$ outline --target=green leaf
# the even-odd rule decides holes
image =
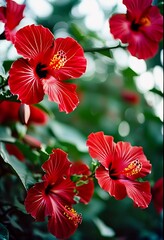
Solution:
[[[3,143],[1,143],[0,146],[0,155],[6,163],[8,163],[15,171],[19,177],[26,190],[27,190],[29,186],[33,185],[35,182],[35,181],[31,174],[28,170],[25,164],[16,159],[15,157],[8,154]]]
[[[0,240],[9,240],[9,233],[6,227],[0,223]]]
[[[16,141],[15,138],[12,137],[10,128],[4,126],[0,126],[0,141],[9,142],[10,143],[14,143]]]
[[[7,60],[3,62],[3,66],[6,72],[8,72],[10,69],[13,62],[12,60]]]
[[[76,146],[77,149],[82,152],[87,152],[87,148],[86,146],[85,139],[81,133],[74,128],[70,126],[65,125],[65,124],[55,121],[50,123],[50,129],[51,129],[53,134],[57,137],[59,141],[63,142],[67,142]]]
[[[17,95],[13,95],[10,91],[11,90],[7,90],[5,91],[1,91],[0,94],[0,100],[6,100],[10,101],[19,102],[19,100],[17,100]]]
[[[134,78],[134,77],[138,76],[138,74],[130,68],[128,68],[123,70],[122,69],[122,73],[124,78],[124,86],[128,88],[129,89],[133,90],[137,90],[136,85]]]
[[[83,33],[81,28],[79,28],[76,24],[72,23],[71,23],[69,27],[71,29],[69,29],[72,35],[73,34],[76,38],[76,39],[80,40],[84,38],[84,33]]]
[[[94,218],[93,220],[98,229],[99,229],[101,236],[108,237],[112,237],[116,234],[115,233],[112,228],[111,228],[104,224],[104,222],[98,218]]]

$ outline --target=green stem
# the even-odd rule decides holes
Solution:
[[[125,48],[128,46],[126,45],[122,45],[119,43],[118,45],[110,47],[106,47],[96,48],[84,49],[84,52],[100,52],[105,50],[109,50],[119,48]]]

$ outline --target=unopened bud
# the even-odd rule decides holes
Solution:
[[[41,143],[41,142],[32,136],[26,134],[23,139],[23,141],[31,147],[34,148],[40,149],[42,144]]]
[[[29,120],[30,116],[30,109],[29,105],[23,104],[21,104],[19,110],[19,117],[22,124],[27,124]]]

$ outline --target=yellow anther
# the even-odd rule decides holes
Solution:
[[[80,222],[81,224],[82,219],[81,214],[78,214],[75,209],[68,207],[66,204],[65,209],[66,210],[62,213],[69,219],[67,220],[72,220],[75,225],[79,224]]]
[[[49,65],[51,68],[55,69],[59,70],[58,69],[62,68],[65,64],[67,60],[67,58],[65,52],[63,50],[59,50],[53,57],[50,62]]]
[[[141,17],[140,24],[146,26],[150,26],[151,25],[151,21],[146,17],[143,17],[142,19]]]
[[[128,167],[124,169],[123,174],[124,174],[128,177],[136,174],[140,172],[142,168],[142,164],[140,163],[138,159],[137,159],[133,161],[128,165]]]

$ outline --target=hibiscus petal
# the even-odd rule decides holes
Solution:
[[[142,178],[151,172],[151,165],[150,163],[144,155],[142,147],[133,147],[127,142],[119,142],[116,144],[115,151],[114,160],[112,164],[112,168],[115,169],[115,172],[121,172],[126,168],[127,168],[130,163],[135,160],[138,160],[142,167],[140,172],[131,176],[135,179],[140,177]]]
[[[77,192],[77,196],[80,197],[79,202],[84,204],[88,204],[90,201],[93,195],[94,191],[94,184],[92,179],[81,179],[84,181],[88,181],[87,183],[78,187],[76,187]]]
[[[152,40],[153,41],[159,42],[163,37],[163,17],[160,13],[160,11],[158,7],[154,6],[152,7],[150,7],[147,12],[146,15],[150,22],[150,25],[141,27],[140,29],[147,38]]]
[[[39,61],[49,61],[50,56],[51,56],[54,45],[54,37],[50,30],[40,25],[41,26],[29,25],[31,26],[26,26],[17,31],[16,35],[15,44],[15,49],[16,47],[18,53],[22,55],[26,58],[33,59],[39,59]],[[49,53],[49,54],[46,53],[50,52]],[[46,58],[46,60],[43,59]]]
[[[44,221],[44,218],[47,216],[51,215],[52,211],[52,207],[51,203],[49,199],[49,196],[45,194],[45,192],[46,184],[43,182],[39,183],[36,183],[33,187],[28,190],[26,199],[25,200],[25,205],[26,211],[32,215],[36,220],[40,221]]]
[[[154,41],[153,41],[149,38],[143,34],[141,33],[143,32],[138,32],[135,34],[131,34],[129,38],[129,44],[128,49],[131,54],[139,59],[147,59],[152,57],[157,53],[158,49],[158,42]]]
[[[5,18],[6,18],[4,22],[5,22],[5,35],[6,39],[13,42],[14,44],[15,40],[15,35],[16,31],[15,29],[23,18],[23,13],[25,6],[24,4],[21,5],[16,3],[16,2],[11,0],[7,0],[7,6],[5,10]]]
[[[67,113],[69,113],[73,111],[77,106],[79,102],[79,100],[75,90],[76,90],[76,85],[64,82],[62,82],[52,77],[50,77],[50,78],[42,81],[43,83],[44,92],[48,95],[50,101],[53,101],[59,104],[59,109],[60,111],[64,111]]]
[[[129,34],[131,33],[130,27],[131,23],[127,20],[127,18],[125,14],[116,14],[112,16],[109,20],[110,31],[113,35],[115,39],[120,39],[123,43],[127,43],[128,41]]]
[[[114,148],[115,145],[113,141],[113,137],[104,135],[104,133],[102,132],[98,132],[96,133],[92,133],[88,136],[88,140],[87,140],[86,144],[89,148],[89,153],[91,157],[98,160],[104,167],[108,168],[110,164],[113,160]]]
[[[28,123],[29,124],[33,123],[34,124],[42,125],[46,124],[48,120],[48,116],[44,111],[39,108],[35,106],[31,105],[30,108],[30,117]]]
[[[2,113],[4,114],[0,114],[0,123],[5,123],[5,124],[9,122],[14,122],[19,121],[19,114],[18,116],[19,109],[21,104],[17,102],[3,101],[1,102],[0,103],[0,111],[1,113],[4,112]]]
[[[146,181],[147,182],[138,182],[122,180],[121,181],[124,185],[126,189],[127,193],[128,196],[134,201],[135,205],[136,205],[141,208],[147,208],[151,200],[151,192],[150,183]]]
[[[46,172],[46,176],[51,175],[61,176],[65,175],[68,171],[71,164],[71,163],[67,157],[68,154],[63,151],[60,149],[54,149],[50,155],[48,160],[42,165],[42,169]]]
[[[73,220],[70,218],[69,220],[69,214],[68,217],[65,215],[64,214],[64,209],[62,208],[59,210],[58,208],[58,213],[51,216],[48,221],[48,228],[49,232],[51,232],[56,238],[61,239],[67,239],[74,233],[78,226],[78,224],[75,224]]]
[[[56,201],[56,197],[58,196],[58,197],[66,202],[68,203],[66,204],[74,204],[76,203],[74,199],[75,195],[75,183],[70,180],[69,178],[65,179],[61,178],[58,174],[58,179],[57,179],[55,184],[53,188],[51,189],[51,193],[54,194],[55,198],[54,201]],[[54,178],[52,175],[51,177],[51,182],[55,181],[54,180]],[[67,175],[66,177],[68,177]]]
[[[127,7],[128,12],[134,17],[132,18],[138,17],[136,18],[140,18],[142,14],[143,14],[145,10],[151,6],[152,0],[134,0],[136,1],[128,0],[123,0],[123,4]]]
[[[88,166],[82,162],[80,161],[73,163],[70,170],[70,174],[71,176],[76,175],[81,175],[83,176],[79,179],[82,181],[86,182],[85,184],[80,186],[76,186],[77,194],[80,198],[79,202],[86,204],[90,201],[93,195],[94,191],[94,185],[93,180],[90,176],[91,172]]]
[[[101,188],[108,192],[110,195],[114,197],[118,200],[124,199],[127,195],[126,190],[124,184],[122,184],[119,180],[115,180],[111,179],[109,175],[109,171],[107,170],[102,166],[101,166],[96,169],[95,177],[96,177]]]
[[[30,104],[34,104],[40,102],[43,98],[44,95],[42,83],[41,83],[40,79],[35,76],[34,71],[32,67],[28,61],[24,59],[18,59],[18,60],[14,62],[9,72],[9,79],[8,84],[9,82],[10,89],[12,93],[18,95],[18,97],[22,102],[23,103]]]
[[[23,13],[25,6],[24,4],[18,4],[15,2],[11,0],[7,0],[7,7],[6,16],[7,20],[6,27],[7,25],[8,29],[13,30],[20,22],[23,18]]]
[[[69,176],[71,162],[68,160],[67,155],[65,152],[60,149],[56,149],[52,151],[52,154],[50,154],[49,159],[42,165],[42,169],[47,173],[43,176],[43,180],[47,182],[50,187],[49,194],[50,194],[52,199],[53,199],[53,197],[55,202],[57,197],[58,198],[62,199],[66,202],[71,204],[75,203],[74,198],[75,193],[74,191],[75,187],[75,183],[70,180],[70,174]]]
[[[59,38],[55,40],[55,50],[54,54],[56,54],[60,51],[64,52],[66,57],[66,61],[64,65],[60,68],[56,70],[54,70],[54,77],[59,79],[62,80],[68,79],[71,78],[77,78],[79,77],[85,72],[86,68],[86,60],[84,56],[84,52],[82,48],[78,42],[72,38],[70,37],[66,37],[68,38]]]

